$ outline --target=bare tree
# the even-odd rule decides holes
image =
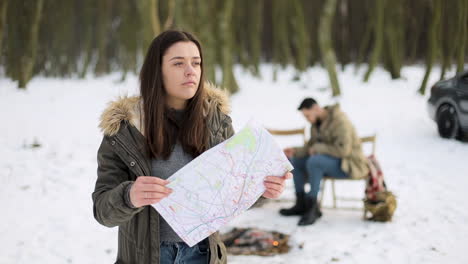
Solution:
[[[25,52],[23,54],[20,59],[21,64],[19,80],[18,84],[18,88],[25,89],[27,84],[32,77],[33,68],[35,64],[36,55],[38,46],[38,37],[40,25],[42,11],[43,5],[44,0],[37,0],[32,10],[32,22],[29,29],[29,37]]]
[[[112,71],[121,71],[123,80],[128,72],[136,73],[153,38],[163,30],[174,28],[193,32],[199,37],[204,47],[204,72],[207,80],[220,82],[233,91],[238,90],[232,68],[235,63],[259,77],[259,65],[264,62],[274,64],[273,80],[278,69],[287,65],[293,66],[296,71],[294,78],[298,78],[300,72],[320,61],[328,72],[333,94],[339,94],[339,86],[336,69],[337,63],[344,67],[347,63],[355,62],[358,68],[364,61],[369,66],[363,77],[366,81],[379,64],[395,78],[399,78],[402,65],[426,61],[425,86],[433,64],[441,63],[442,69],[440,77],[444,77],[446,71],[455,65],[458,72],[464,69],[468,50],[468,0],[449,1],[435,0],[363,0],[359,1],[347,0],[270,0],[266,1],[236,0],[223,1],[215,0],[140,0],[136,1],[88,0],[40,0],[0,0],[0,61],[5,77],[21,82],[24,87],[29,78],[37,74],[59,77],[77,76],[83,77],[92,69],[96,75],[107,74]],[[37,13],[38,2],[42,5],[41,11]],[[217,66],[222,72],[214,72]],[[217,80],[215,74],[221,74]]]
[[[215,68],[217,61],[217,38],[219,35],[214,33],[216,29],[216,24],[209,22],[213,19],[217,20],[216,4],[217,0],[205,0],[204,5],[200,5],[200,21],[203,25],[199,32],[199,36],[201,40],[203,46],[204,58],[203,64],[204,70],[204,76],[206,80],[214,83],[216,80],[215,72]]]
[[[111,23],[111,10],[112,2],[109,0],[101,0],[97,2],[100,12],[97,18],[96,32],[97,46],[97,60],[95,68],[94,73],[99,76],[110,72],[110,67],[108,58],[109,36],[110,29]]]
[[[331,34],[332,23],[336,7],[337,0],[326,0],[323,8],[319,26],[319,44],[322,55],[322,58],[328,73],[332,90],[332,95],[337,97],[341,93],[337,76],[336,69],[336,57],[334,52],[332,43]]]
[[[150,0],[150,3],[149,10],[148,10],[152,28],[152,34],[153,36],[157,36],[161,31],[161,28],[159,18],[159,14],[158,1],[156,0]]]
[[[308,38],[303,8],[303,6],[300,0],[292,0],[293,11],[293,19],[291,20],[293,33],[291,34],[293,43],[295,57],[295,67],[300,71],[305,71],[308,65],[310,42]]]
[[[384,14],[385,0],[375,0],[375,11],[372,23],[373,23],[374,45],[367,72],[365,74],[364,78],[364,82],[368,81],[370,76],[378,62],[381,57],[382,49],[383,45],[384,31]]]
[[[171,28],[174,22],[175,1],[176,0],[168,0],[168,6],[167,17],[164,24],[164,30],[167,30]],[[206,3],[205,4],[206,6]]]
[[[233,62],[232,45],[234,45],[233,40],[232,17],[234,6],[234,0],[227,0],[223,2],[224,6],[222,11],[222,15],[219,28],[219,33],[221,37],[220,41],[221,49],[222,71],[222,87],[226,88],[232,93],[238,92],[239,88],[234,76],[233,71]]]
[[[458,1],[460,5],[458,12],[459,20],[458,22],[460,26],[460,33],[459,31],[460,41],[458,42],[457,57],[457,73],[463,71],[464,67],[465,59],[465,52],[467,47],[466,43],[468,40],[468,35],[467,37],[468,31],[468,0],[460,0]]]
[[[441,10],[442,0],[433,0],[432,11],[432,19],[431,24],[429,30],[428,40],[429,48],[426,54],[426,69],[424,77],[420,87],[418,91],[421,94],[425,94],[427,83],[433,64],[437,57],[439,52],[438,50],[439,46],[438,44],[439,40],[440,30],[441,14]]]
[[[8,4],[8,0],[1,0],[0,3],[0,54],[1,56],[2,48],[2,41],[5,29],[6,20]]]

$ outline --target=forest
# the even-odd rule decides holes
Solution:
[[[192,32],[200,39],[203,46],[205,74],[206,79],[225,87],[234,93],[239,89],[233,73],[233,66],[238,65],[260,78],[259,64],[270,63],[277,69],[290,65],[297,71],[295,80],[309,67],[320,65],[328,70],[333,95],[340,95],[340,85],[336,76],[339,70],[350,64],[367,69],[361,79],[367,82],[376,66],[382,66],[394,80],[399,78],[403,65],[422,64],[427,71],[418,90],[424,94],[431,69],[435,66],[441,67],[441,80],[447,71],[455,68],[457,72],[463,71],[468,51],[468,0],[445,1],[439,0],[239,0],[139,0],[70,0],[66,1],[54,0],[0,0],[0,76],[17,81],[18,88],[25,89],[28,83],[34,76],[83,78],[90,74],[100,76],[119,71],[123,81],[128,74],[137,74],[147,48],[154,37],[164,30],[175,28]]]

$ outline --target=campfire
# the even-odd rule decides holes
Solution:
[[[290,248],[288,244],[289,236],[288,235],[273,231],[265,231],[254,228],[235,228],[229,232],[222,235],[222,238],[227,248],[228,253],[235,255],[252,255],[269,256],[279,254],[287,253]]]

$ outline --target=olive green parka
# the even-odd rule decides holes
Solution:
[[[125,97],[111,103],[101,116],[100,127],[104,134],[103,139],[98,151],[97,159],[98,163],[97,178],[95,189],[92,195],[94,217],[101,224],[107,227],[118,227],[118,250],[116,263],[143,264],[159,264],[159,247],[160,243],[159,228],[159,213],[151,206],[145,206],[138,208],[132,208],[127,205],[124,198],[126,187],[142,175],[146,176],[151,175],[151,160],[143,153],[148,153],[146,142],[140,120],[142,113],[141,97]],[[204,101],[204,110],[209,136],[209,148],[214,146],[232,136],[234,132],[232,126],[231,119],[228,115],[230,110],[228,97],[225,92],[209,84],[205,84],[206,94]],[[209,236],[210,264],[226,263],[226,249],[217,232]]]

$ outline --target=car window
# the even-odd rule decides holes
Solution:
[[[466,84],[468,84],[468,74],[464,74],[466,75],[461,76],[461,81]]]

